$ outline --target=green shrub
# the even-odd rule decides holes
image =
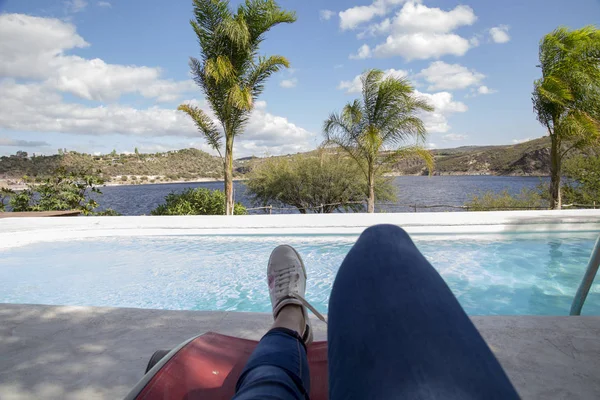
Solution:
[[[122,175],[120,179],[122,179],[120,180],[124,182],[128,180],[128,176],[124,175],[123,176]]]
[[[594,155],[579,155],[568,160],[563,164],[563,169],[566,180],[562,189],[563,203],[566,204],[573,203],[583,205],[591,205],[595,202],[600,202],[600,156]]]
[[[316,156],[300,155],[283,158],[271,158],[259,163],[251,173],[246,185],[256,204],[263,206],[281,203],[295,207],[302,213],[310,212],[323,213],[330,213],[336,210],[364,211],[366,200],[368,196],[368,185],[364,174],[352,159],[336,154],[330,154],[321,150]],[[395,199],[394,189],[389,179],[380,175],[376,177],[375,194],[376,200],[387,201]]]
[[[138,179],[138,177],[136,176],[132,176],[131,179],[133,181],[137,181]]]
[[[518,195],[512,195],[506,190],[499,193],[488,191],[479,195],[475,195],[468,201],[465,204],[469,211],[490,211],[530,209],[534,209],[549,208],[549,203],[546,197],[538,190],[527,189],[525,187]]]
[[[160,205],[150,213],[153,215],[223,215],[225,212],[225,196],[223,192],[218,190],[211,191],[205,188],[197,188],[195,189],[189,188],[180,193],[172,192],[165,197],[165,204]],[[235,203],[234,214],[239,215],[247,214],[246,208],[239,203]]]
[[[39,211],[55,211],[78,210],[85,215],[93,214],[94,209],[98,207],[98,203],[87,195],[90,193],[102,193],[96,186],[104,184],[104,180],[98,174],[82,172],[68,172],[63,169],[58,169],[52,177],[43,179],[40,184],[30,178],[24,176],[24,179],[27,183],[28,188],[13,195],[10,200],[10,205],[15,212]]]
[[[140,180],[143,181],[148,181],[148,177],[146,176],[141,176]]]
[[[110,208],[108,209],[94,213],[94,215],[99,216],[121,216],[122,214]]]

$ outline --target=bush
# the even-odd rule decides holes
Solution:
[[[469,211],[492,211],[522,209],[534,209],[549,208],[550,204],[547,198],[538,190],[527,189],[525,187],[518,195],[512,195],[506,190],[499,193],[489,191],[479,195],[474,195],[465,205]]]
[[[88,197],[89,193],[102,193],[96,186],[104,184],[104,180],[97,174],[82,172],[68,172],[63,169],[58,169],[52,177],[44,179],[39,184],[35,181],[28,177],[24,177],[28,188],[13,195],[10,200],[10,205],[15,212],[38,211],[59,211],[76,210],[80,211],[85,215],[93,214],[94,209],[98,207],[98,202]]]
[[[256,205],[266,206],[272,204],[286,204],[297,208],[300,213],[312,212],[321,213],[330,213],[336,210],[364,211],[368,192],[368,188],[365,176],[355,162],[341,155],[327,153],[321,150],[316,156],[300,155],[283,158],[272,158],[259,163],[250,174],[249,180],[245,183]],[[395,200],[394,189],[389,179],[379,176],[376,182],[376,199],[380,201]]]
[[[110,208],[108,209],[94,213],[94,215],[99,216],[121,216],[122,214]]]
[[[197,188],[195,189],[189,188],[180,193],[172,192],[165,197],[165,204],[160,205],[150,213],[153,215],[221,215],[225,214],[225,196],[223,192],[218,190],[211,191],[205,188]],[[246,208],[239,203],[235,203],[234,214],[239,215],[247,214]]]
[[[567,160],[564,164],[563,171],[566,179],[565,184],[562,189],[563,203],[572,203],[584,205],[591,205],[600,200],[600,156],[594,155],[580,155]]]
[[[137,181],[138,179],[138,177],[136,176],[132,176],[131,179],[133,181]]]
[[[140,180],[143,181],[148,181],[148,177],[146,176],[141,176]]]
[[[124,182],[128,180],[128,176],[124,175],[123,176],[122,175],[120,179],[122,179],[120,180]]]

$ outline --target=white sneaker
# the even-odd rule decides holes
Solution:
[[[273,316],[275,319],[283,307],[291,304],[301,306],[306,326],[302,336],[303,340],[307,344],[311,343],[313,339],[312,329],[306,308],[310,309],[321,321],[326,322],[324,317],[311,305],[305,300],[306,282],[307,277],[304,265],[300,256],[293,247],[286,245],[281,245],[274,249],[270,256],[267,274],[270,297],[273,309]]]

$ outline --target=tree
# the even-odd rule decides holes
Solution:
[[[24,181],[27,182],[27,189],[12,194],[9,204],[14,212],[39,211],[54,211],[79,210],[85,215],[91,215],[99,205],[89,194],[93,193],[102,194],[97,186],[104,184],[104,180],[100,177],[99,173],[77,172],[70,172],[60,167],[51,177],[43,179],[38,183],[32,178],[24,177]]]
[[[234,209],[233,186],[233,150],[234,138],[243,132],[256,100],[263,91],[265,80],[284,67],[289,67],[289,61],[281,56],[258,56],[259,46],[264,39],[265,33],[275,26],[282,23],[293,23],[296,19],[295,14],[281,9],[274,0],[247,0],[239,6],[235,13],[230,10],[228,0],[193,0],[195,18],[190,22],[199,42],[201,49],[201,59],[190,58],[190,68],[195,81],[205,94],[210,107],[221,127],[219,129],[211,117],[197,106],[186,104],[180,105],[178,109],[189,115],[210,146],[218,152],[224,162],[224,185],[226,200],[225,214],[231,215]],[[225,153],[221,152],[223,137],[225,141]]]
[[[356,163],[352,160],[339,154],[331,154],[321,149],[316,156],[310,155],[298,155],[291,157],[274,157],[261,162],[253,169],[246,184],[248,191],[257,205],[265,206],[274,204],[290,205],[296,207],[302,215],[308,212],[323,213],[330,213],[338,210],[364,211],[364,200],[366,196],[366,180]],[[376,198],[380,200],[395,200],[394,189],[389,179],[377,175],[375,188]]]
[[[561,167],[563,158],[573,149],[586,147],[597,141],[600,136],[600,66],[600,31],[591,25],[577,30],[561,27],[546,36],[541,40],[539,48],[540,67],[542,71],[542,78],[535,81],[532,99],[535,112],[540,123],[545,126],[551,139],[551,177],[550,192],[553,209],[561,209]]]
[[[225,208],[225,196],[223,192],[218,190],[211,191],[205,188],[189,188],[180,193],[172,192],[166,196],[165,203],[160,205],[150,213],[153,215],[222,215]],[[237,202],[234,206],[234,215],[243,215],[247,213],[246,208]]]
[[[407,80],[391,76],[386,78],[381,70],[373,69],[368,71],[361,77],[362,87],[362,100],[355,100],[345,106],[340,114],[333,112],[325,122],[323,129],[326,139],[324,144],[337,146],[349,154],[359,166],[365,176],[368,196],[367,210],[370,214],[374,212],[376,176],[389,164],[400,157],[417,156],[425,160],[431,172],[433,165],[433,155],[419,144],[425,140],[426,132],[423,122],[417,115],[424,111],[433,111],[433,107],[424,100],[415,95],[413,88]],[[409,138],[416,139],[416,144],[411,146],[402,146]]]
[[[134,152],[136,156],[138,156],[139,159],[139,154],[140,154],[138,149],[139,148],[135,147]]]
[[[592,205],[600,201],[600,156],[597,149],[589,154],[580,154],[570,158],[564,162],[564,167],[563,174],[567,179],[566,185],[562,188],[563,192],[564,201],[570,203],[574,203],[582,205]]]

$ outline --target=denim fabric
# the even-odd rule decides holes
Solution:
[[[284,328],[274,328],[263,337],[248,361],[237,383],[235,400],[259,399],[308,399],[308,394],[310,390],[310,382],[309,369],[305,346],[297,332]]]
[[[380,225],[366,229],[345,259],[334,282],[329,305],[328,346],[329,380],[329,398],[333,400],[350,399],[517,399],[518,395],[495,357],[442,278],[418,250],[404,230],[392,225]],[[263,339],[252,356],[239,382],[235,399],[301,399],[309,392],[306,354],[298,343],[297,335],[280,333],[275,338],[271,330]]]

